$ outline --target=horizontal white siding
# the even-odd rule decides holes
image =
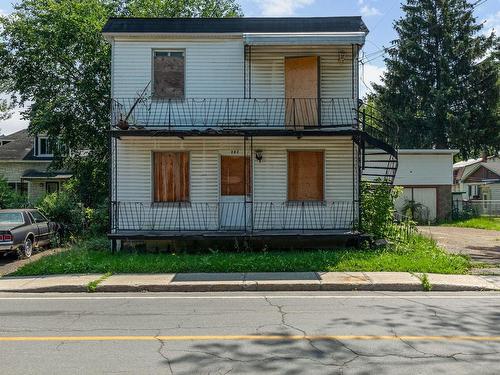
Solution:
[[[352,98],[353,91],[356,87],[356,78],[352,72],[352,51],[350,46],[265,46],[261,47],[252,47],[251,54],[251,97],[284,97],[285,93],[285,77],[284,66],[285,57],[320,56],[320,92],[322,97],[348,98]]]
[[[395,185],[452,185],[453,181],[453,156],[450,154],[407,154],[399,153],[398,158],[398,168],[395,180]]]
[[[190,98],[223,97],[238,98],[243,97],[243,85],[244,47],[241,39],[177,39],[152,41],[138,40],[119,40],[114,41],[113,52],[113,80],[112,96],[116,98],[131,98],[136,97],[152,79],[152,57],[154,49],[164,49],[185,50],[185,96]]]

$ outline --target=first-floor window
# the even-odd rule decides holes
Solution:
[[[288,201],[324,201],[324,151],[288,151]]]
[[[49,194],[55,193],[59,191],[59,182],[55,181],[49,181],[51,182],[46,182],[46,193]]]
[[[153,188],[154,202],[181,202],[189,200],[189,152],[153,152]]]
[[[8,183],[8,184],[10,188],[18,193],[23,194],[27,194],[28,192],[28,183],[26,182],[17,182],[13,183]]]

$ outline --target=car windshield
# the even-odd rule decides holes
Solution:
[[[13,212],[0,212],[0,223],[17,224],[22,224],[25,222],[21,213]]]

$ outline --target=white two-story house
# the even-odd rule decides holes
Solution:
[[[308,238],[357,235],[360,213],[360,179],[382,179],[390,183],[395,175],[397,153],[374,124],[376,117],[366,121],[359,99],[358,69],[360,52],[368,30],[360,17],[326,17],[322,18],[143,19],[133,18],[112,18],[104,26],[103,33],[112,46],[111,185],[111,226],[109,237],[114,240],[234,237],[290,236]]]

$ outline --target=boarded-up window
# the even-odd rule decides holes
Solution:
[[[186,152],[154,152],[154,202],[180,202],[189,200],[189,154]]]
[[[160,99],[178,99],[184,97],[185,89],[185,84],[184,80],[185,76],[184,52],[180,51],[154,51],[153,60],[154,58],[153,67],[153,85],[154,97]]]
[[[221,156],[221,195],[228,196],[239,196],[251,194],[251,165],[249,157],[237,156]],[[246,183],[246,189],[245,186],[245,181]]]
[[[323,151],[288,151],[288,201],[322,201],[324,198],[324,155]]]

